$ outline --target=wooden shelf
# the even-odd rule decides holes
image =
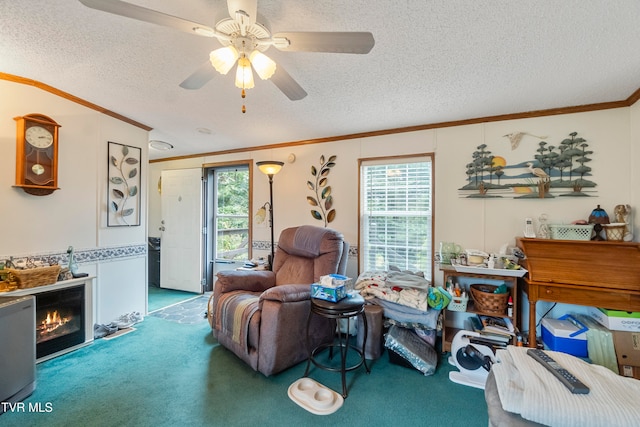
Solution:
[[[512,322],[515,328],[519,331],[518,304],[518,277],[490,274],[492,275],[461,272],[457,272],[453,267],[449,266],[441,265],[440,269],[443,273],[443,279],[445,284],[449,277],[457,279],[477,279],[476,283],[486,283],[492,281],[498,281],[504,283],[509,289],[511,297],[513,301],[513,312],[511,317],[507,313],[501,314],[489,313],[477,310],[471,298],[468,303],[467,308],[465,312],[451,311],[445,308],[443,314],[442,352],[451,352],[451,343],[453,338],[462,328],[447,325],[447,319],[454,320],[462,316],[467,316],[480,314],[495,317],[509,318]],[[516,344],[515,336],[511,343]],[[459,280],[454,281],[459,283]]]

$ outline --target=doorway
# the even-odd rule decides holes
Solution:
[[[202,263],[203,231],[202,213],[203,199],[203,180],[201,168],[166,170],[161,172],[162,185],[161,200],[161,219],[160,280],[160,288],[202,294],[204,284]]]
[[[194,297],[193,293],[212,292],[216,273],[221,270],[238,268],[251,256],[251,178],[252,160],[245,160],[231,163],[217,164],[205,164],[202,168],[162,171],[161,176],[161,241],[159,248],[161,286],[149,288],[149,312]]]
[[[243,161],[230,164],[207,165],[204,170],[205,182],[205,228],[206,290],[212,291],[216,273],[223,270],[235,269],[244,264],[245,261],[251,258],[252,251],[251,244],[251,185],[251,161]]]

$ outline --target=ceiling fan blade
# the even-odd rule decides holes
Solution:
[[[228,11],[231,18],[238,20],[237,12],[242,11],[245,13],[240,15],[245,21],[246,25],[251,25],[256,22],[257,10],[257,0],[227,0]]]
[[[204,36],[215,37],[215,30],[208,26],[142,7],[118,0],[79,0],[81,3],[90,8],[154,24],[173,28],[193,34],[206,35]],[[197,33],[195,29],[199,30]]]
[[[288,46],[282,46],[278,43],[274,44],[277,49],[284,51],[324,52],[341,53],[345,53],[366,54],[374,47],[375,41],[372,34],[368,32],[285,32],[273,35],[273,39],[286,38],[289,42]]]
[[[185,89],[193,90],[198,89],[202,87],[207,83],[215,76],[216,72],[212,65],[210,61],[206,61],[192,74],[183,81],[179,86]]]
[[[279,63],[274,74],[270,79],[289,99],[293,101],[300,100],[307,96],[306,92],[288,73]]]

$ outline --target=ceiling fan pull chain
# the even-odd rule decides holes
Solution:
[[[246,98],[246,93],[244,87],[241,92],[241,96],[243,99]],[[243,114],[246,113],[246,107],[243,103],[242,108],[242,112]]]
[[[246,73],[242,72],[242,86],[241,95],[242,99],[246,99],[245,84]],[[242,44],[242,57],[246,62],[245,46],[245,42],[243,39]],[[244,115],[246,112],[246,107],[244,103],[243,103],[241,111]],[[247,66],[251,67],[250,62]],[[251,70],[250,67],[249,70]]]

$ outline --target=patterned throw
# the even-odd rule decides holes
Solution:
[[[217,310],[216,317],[216,328],[231,336],[233,341],[238,344],[243,348],[246,349],[249,322],[252,316],[257,310],[259,306],[259,296],[242,292],[232,292],[223,296]]]
[[[428,296],[429,282],[425,279],[412,274],[400,272],[392,272],[370,271],[361,273],[356,282],[355,287],[365,299],[369,300],[373,298],[377,298],[388,301],[418,310],[426,313],[428,309]]]

